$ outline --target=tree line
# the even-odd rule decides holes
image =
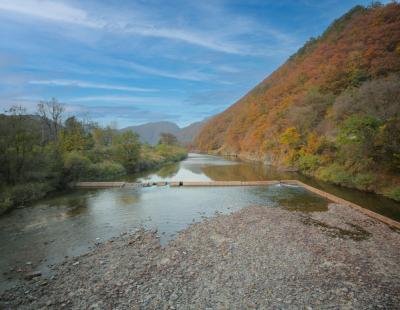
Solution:
[[[131,131],[121,132],[109,126],[103,127],[89,120],[79,119],[75,116],[66,116],[65,106],[53,98],[52,100],[38,103],[36,114],[29,115],[23,106],[13,106],[0,116],[0,213],[18,205],[22,205],[45,196],[48,192],[65,189],[78,180],[116,180],[126,175],[156,167],[168,162],[179,161],[187,156],[186,150],[179,145],[175,137],[168,134],[163,134],[158,145],[152,146],[141,143],[137,134]]]

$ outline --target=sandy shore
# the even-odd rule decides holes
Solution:
[[[52,278],[36,277],[15,289],[0,295],[0,309],[16,309],[63,308],[72,309],[243,309],[248,308],[267,309],[374,309],[378,308],[393,309],[400,306],[400,233],[350,208],[331,204],[327,212],[302,213],[261,206],[248,207],[231,215],[221,215],[190,227],[182,232],[164,248],[161,247],[156,233],[142,230],[132,235],[124,235],[100,245],[90,253],[67,261],[56,267]]]

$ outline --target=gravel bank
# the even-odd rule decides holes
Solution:
[[[378,308],[391,309],[399,308],[400,302],[400,233],[349,208],[331,204],[328,211],[310,213],[292,212],[279,208],[256,206],[243,209],[231,215],[221,215],[190,227],[182,232],[164,248],[161,247],[156,233],[141,230],[133,235],[125,235],[100,245],[90,253],[67,261],[56,267],[52,278],[35,277],[24,285],[0,295],[0,308],[37,309],[41,308],[94,309],[240,309],[248,308],[265,309],[320,309],[374,309]]]

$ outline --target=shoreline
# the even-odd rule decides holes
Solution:
[[[210,155],[215,156],[220,156],[228,158],[232,158],[236,160],[245,162],[254,163],[260,163],[274,168],[278,171],[291,173],[292,172],[297,173],[303,177],[310,179],[317,182],[322,182],[331,185],[337,186],[346,189],[354,190],[363,193],[376,195],[390,200],[394,202],[400,203],[400,201],[395,199],[381,191],[371,190],[365,190],[358,188],[355,186],[348,186],[343,184],[339,184],[331,181],[325,181],[313,174],[309,174],[302,172],[298,168],[284,167],[278,165],[274,165],[271,163],[267,163],[265,159],[257,155],[240,154],[232,153],[228,153],[226,154],[218,152],[210,152],[196,151],[200,154]]]
[[[33,204],[44,199],[61,194],[67,193],[71,191],[76,190],[74,184],[68,184],[65,187],[47,192],[45,195],[37,199],[33,199],[27,202],[25,205],[13,206],[4,209],[0,207],[0,217],[15,210],[15,209],[28,208]],[[184,158],[182,158],[177,161],[166,161],[153,166],[150,166],[144,169],[142,169],[136,172],[138,176],[142,174],[150,173],[155,170],[159,169],[172,164],[176,164],[188,158],[188,153]],[[113,181],[105,181],[111,183],[126,183],[125,181],[121,182]],[[128,173],[121,178],[130,177]],[[95,182],[104,182],[99,180]],[[86,182],[81,182],[84,183]]]
[[[54,268],[54,274],[50,278],[38,277],[0,295],[0,307],[5,309],[18,307],[23,309],[44,307],[53,308],[85,308],[96,304],[98,308],[160,308],[165,309],[210,308],[276,308],[321,307],[392,308],[400,303],[400,256],[397,250],[400,246],[400,233],[379,222],[345,206],[330,204],[327,212],[290,212],[281,208],[257,206],[248,207],[228,215],[221,215],[193,224],[162,248],[159,239],[155,232],[140,230],[133,234],[117,237],[99,245],[89,253],[65,261]]]
[[[294,185],[302,187],[310,192],[327,199],[332,202],[350,207],[370,217],[380,221],[396,229],[400,229],[400,222],[375,212],[327,192],[316,188],[298,180],[295,179],[291,180],[279,180],[257,181],[174,181],[152,182],[137,182],[133,183],[121,182],[77,182],[74,187],[78,188],[89,189],[98,188],[102,189],[107,188],[126,188],[159,186],[182,187],[223,187],[252,186],[283,185]]]

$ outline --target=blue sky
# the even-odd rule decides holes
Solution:
[[[356,4],[368,5],[371,1],[333,0],[264,1],[258,0],[173,1],[169,0],[84,0],[0,0],[0,110],[4,111],[13,104],[25,105],[29,111],[34,111],[37,103],[54,97],[66,105],[67,113],[90,118],[104,125],[112,123],[120,128],[125,126],[163,120],[173,121],[182,126],[220,112],[232,104],[279,66],[309,38],[321,34],[329,24]]]

